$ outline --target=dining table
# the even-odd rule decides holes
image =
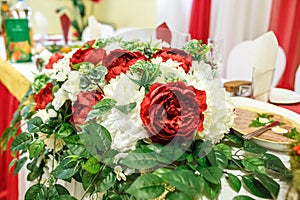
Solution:
[[[9,127],[10,121],[22,98],[26,93],[30,86],[30,85],[34,78],[34,74],[39,73],[34,62],[20,63],[12,63],[4,59],[0,59],[0,92],[1,96],[0,101],[1,110],[0,119],[0,137],[5,129],[8,125]],[[8,149],[0,154],[0,200],[4,199],[9,200],[23,199],[26,189],[31,184],[26,181],[26,170],[17,175],[13,175],[13,169],[9,170],[9,164],[12,159],[11,153]],[[226,185],[222,185],[222,190],[219,199],[232,199],[236,194],[232,189],[231,191],[230,186],[225,184]],[[285,152],[270,150],[270,152],[279,157],[288,168],[289,166],[289,155]],[[289,186],[290,185],[285,182],[278,181],[281,187],[279,194],[278,199],[285,199]],[[296,113],[300,114],[300,103],[286,105],[282,104],[277,104],[275,105],[290,110]],[[249,192],[243,190],[238,194],[243,194],[251,196]],[[78,193],[77,185],[70,189]]]

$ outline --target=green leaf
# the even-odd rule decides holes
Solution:
[[[31,163],[28,163],[27,165],[27,169],[31,171],[30,172],[27,176],[27,180],[29,181],[33,181],[43,174],[44,173],[43,170],[43,165],[41,165],[37,166],[37,164],[38,158],[34,158]]]
[[[99,124],[93,121],[90,121],[88,125],[83,126],[82,131],[79,135],[80,139],[90,153],[97,158],[99,158],[99,155],[104,153],[110,150],[112,140],[110,134],[106,128]]]
[[[228,160],[231,160],[232,158],[232,148],[229,146],[225,144],[220,143],[220,144],[215,145],[214,148],[216,150],[223,152],[226,156]]]
[[[91,155],[88,151],[84,145],[66,144],[68,145],[66,145],[67,147],[73,155],[76,155],[83,158],[87,158],[87,159],[91,157]]]
[[[266,149],[262,147],[250,140],[245,140],[244,143],[244,150],[249,152],[258,154],[265,153],[267,150]]]
[[[146,169],[151,168],[157,165],[156,157],[154,153],[155,152],[147,152],[143,153],[143,152],[138,153],[132,152],[127,155],[127,156],[120,160],[120,163],[125,165],[130,168],[135,169]]]
[[[163,180],[168,182],[170,186],[174,186],[176,189],[176,191],[179,191],[186,194],[187,195],[191,198],[193,198],[199,196],[204,185],[204,181],[201,177],[196,175],[193,171],[189,170],[176,170],[174,171],[170,171],[172,172],[162,174],[162,176]]]
[[[190,196],[182,192],[174,191],[176,192],[169,192],[166,197],[165,200],[184,200],[191,199]]]
[[[257,180],[251,175],[245,175],[241,177],[246,189],[252,194],[258,197],[265,198],[272,198],[271,194],[270,193],[262,184],[262,183]]]
[[[95,110],[96,109],[102,111],[99,113],[103,114],[109,111],[110,110],[116,105],[117,101],[114,100],[109,98],[104,98],[106,99],[103,99],[93,106]]]
[[[63,139],[66,144],[67,144],[82,145],[83,145],[83,144],[80,139],[79,135],[70,135],[72,136],[64,137]]]
[[[87,190],[87,188],[89,193],[93,193],[95,190],[95,186],[93,182],[92,182],[94,178],[97,178],[95,177],[99,175],[92,174],[86,171],[83,173],[82,180],[82,185],[84,190]]]
[[[28,124],[28,131],[32,133],[35,133],[40,131],[40,128],[39,128],[43,123],[42,119],[39,117],[35,117],[31,119],[30,119],[27,124]]]
[[[204,193],[207,198],[211,200],[217,199],[217,197],[219,194],[221,190],[221,185],[220,183],[216,184],[214,184],[210,182],[204,182]]]
[[[171,163],[179,159],[185,152],[179,145],[175,144],[170,144],[165,146],[164,146],[161,150],[158,158],[159,162],[167,163]]]
[[[31,142],[32,142],[33,138],[31,134],[29,133],[23,132],[20,134],[13,140],[11,148],[12,151],[26,150]]]
[[[226,134],[225,137],[236,146],[239,147],[243,147],[244,141],[239,137],[233,134]],[[233,146],[232,144],[231,146]]]
[[[1,137],[0,138],[0,142],[1,146],[0,146],[2,150],[6,150],[7,148],[7,146],[9,142],[8,142],[10,138],[11,137],[15,137],[16,133],[17,133],[18,129],[11,127],[9,127],[5,129]]]
[[[58,200],[78,200],[76,198],[70,195],[60,195],[58,198]]]
[[[29,151],[30,159],[35,158],[33,157],[38,157],[40,153],[41,153],[44,148],[44,141],[42,140],[36,140],[32,142],[29,147]]]
[[[116,109],[120,110],[122,113],[127,114],[131,112],[136,106],[138,104],[135,102],[131,102],[133,103],[130,103],[126,105],[122,105],[116,106]]]
[[[161,178],[156,175],[152,174],[146,174],[139,176],[131,185],[131,186],[125,191],[138,199],[150,199],[158,197],[164,192],[165,188],[164,184],[165,184]]]
[[[100,164],[99,160],[98,160],[94,157],[89,158],[82,166],[82,170],[83,169],[87,171],[92,174],[96,174],[99,170],[100,168]]]
[[[17,111],[14,112],[13,117],[10,124],[11,127],[15,126],[16,124],[22,120],[22,116],[20,115],[19,110],[18,112],[19,108]],[[20,106],[23,107],[23,106],[24,105]]]
[[[215,184],[218,184],[223,174],[223,173],[222,169],[221,169],[217,167],[212,166],[210,167],[197,167],[197,169],[204,178],[208,181]]]
[[[63,185],[56,184],[54,185],[50,185],[48,192],[48,198],[49,200],[53,200],[57,199],[62,195],[70,195],[67,189],[62,186]]]
[[[199,146],[198,148],[201,148],[197,151],[198,153],[198,155],[197,156],[201,158],[202,157],[206,156],[212,149],[212,145],[213,146],[211,142],[211,141],[208,140],[204,142],[200,145]]]
[[[47,198],[47,189],[44,185],[38,184],[32,186],[26,191],[24,200],[46,200]]]
[[[240,191],[241,187],[241,182],[236,175],[234,175],[230,173],[228,173],[228,176],[226,178],[231,188],[238,193]]]
[[[113,187],[116,182],[116,174],[108,167],[104,167],[100,174],[99,175],[95,184],[96,188],[96,191],[100,192],[104,192]]]
[[[239,195],[237,196],[236,196],[232,199],[235,200],[256,200],[248,196],[244,195]]]
[[[67,179],[72,177],[78,170],[78,166],[77,162],[73,161],[70,159],[64,159],[52,172],[51,174],[57,178],[60,179]]]
[[[272,154],[265,153],[261,155],[260,155],[259,159],[260,158],[263,160],[265,168],[268,169],[272,170],[276,172],[278,172],[278,176],[281,176],[286,178],[290,178],[291,176],[291,172],[283,163],[278,157]]]
[[[63,123],[60,127],[58,131],[55,134],[55,138],[63,138],[69,136],[73,133],[73,126],[71,124],[67,123]]]
[[[59,195],[69,195],[69,191],[63,186],[58,184],[55,184],[54,186]]]
[[[26,162],[28,158],[27,157],[23,157],[17,161],[14,171],[14,175],[17,175]]]
[[[271,178],[265,174],[257,172],[256,170],[254,173],[255,175],[259,180],[268,190],[272,196],[273,199],[277,199],[279,193],[280,185],[275,181]]]
[[[222,151],[216,150],[212,150],[207,156],[207,157],[213,167],[214,166],[219,167],[223,169],[228,165],[228,160],[226,156]]]
[[[261,159],[254,157],[247,157],[242,160],[242,164],[243,164],[246,170],[253,171],[258,171],[262,173],[265,173],[265,169],[263,161]]]

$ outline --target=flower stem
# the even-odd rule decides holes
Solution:
[[[88,191],[92,185],[93,185],[97,177],[98,177],[105,165],[102,165],[101,167],[95,176],[92,180],[88,187],[87,188],[84,192],[84,193],[80,199],[81,200],[83,200],[85,196],[88,192]]]

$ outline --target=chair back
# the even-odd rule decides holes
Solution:
[[[226,80],[243,80],[252,81],[252,70],[254,63],[254,41],[250,40],[247,40],[242,42],[238,44],[230,51],[227,62],[226,69]],[[276,87],[284,71],[286,63],[286,56],[282,48],[280,47],[279,46],[277,57],[274,76],[273,79],[272,87]]]

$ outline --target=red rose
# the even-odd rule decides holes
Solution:
[[[104,56],[103,62],[102,64],[108,69],[108,73],[106,76],[106,80],[109,81],[122,73],[126,73],[130,66],[134,64],[139,60],[147,60],[147,58],[140,52],[131,52],[127,50],[116,49],[116,50],[111,51],[110,54],[105,57]]]
[[[50,58],[46,66],[44,67],[47,69],[53,69],[53,64],[58,62],[58,61],[64,57],[64,56],[58,53],[54,53]]]
[[[164,84],[154,83],[150,88],[148,94],[146,94],[141,104],[140,116],[151,140],[156,143],[166,144],[176,137],[185,140],[192,140],[194,136],[195,131],[202,131],[203,127],[204,115],[201,113],[206,110],[207,106],[206,101],[206,95],[205,91],[196,90],[193,86],[186,86],[182,81]]]
[[[97,103],[103,98],[103,94],[99,92],[93,91],[95,92],[82,92],[77,95],[77,99],[74,103],[72,109],[73,116],[72,117],[72,122],[76,125],[80,125],[84,124],[85,121],[88,114],[93,108],[93,106]]]
[[[154,58],[158,57],[162,57],[162,59],[165,63],[168,59],[171,59],[180,63],[181,63],[180,65],[184,70],[187,74],[189,72],[190,68],[192,65],[192,56],[188,53],[182,50],[174,48],[164,48],[155,52],[152,56]]]
[[[92,0],[92,2],[97,3],[98,3],[102,0]]]
[[[53,84],[51,83],[47,83],[45,87],[39,91],[39,93],[34,95],[34,99],[36,103],[36,107],[35,108],[36,110],[41,109],[45,109],[48,103],[52,102],[53,101],[53,97],[52,92]]]
[[[73,55],[72,58],[70,58],[71,65],[74,65],[83,62],[89,62],[95,64],[93,65],[97,65],[103,58],[106,54],[106,51],[103,49],[102,48],[96,49],[89,47],[91,48],[85,48],[87,49],[82,48],[78,49]]]

